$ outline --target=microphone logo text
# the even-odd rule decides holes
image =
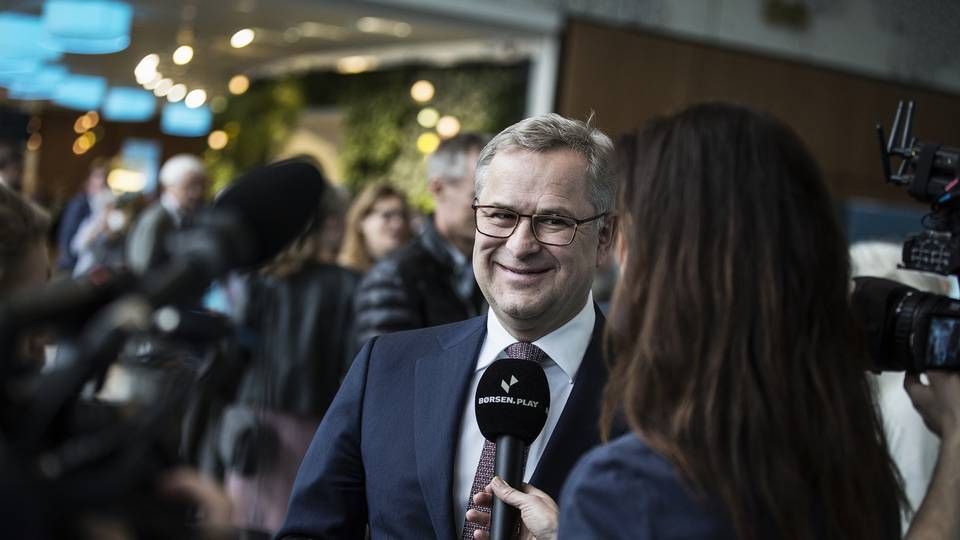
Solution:
[[[515,398],[511,396],[487,396],[478,398],[477,405],[482,405],[494,403],[513,405],[537,408],[539,404],[539,401],[531,400],[520,398]]]

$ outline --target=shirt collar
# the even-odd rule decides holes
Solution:
[[[593,308],[593,297],[591,291],[584,305],[577,315],[560,327],[532,343],[546,353],[554,363],[558,365],[572,382],[575,377],[591,339],[596,318],[596,314]],[[481,371],[498,359],[506,356],[504,348],[518,341],[503,326],[491,308],[488,312],[486,337],[478,358],[475,370]]]

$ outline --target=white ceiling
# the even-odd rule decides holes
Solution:
[[[307,69],[334,65],[337,58],[366,51],[391,51],[394,63],[408,50],[422,61],[426,44],[449,43],[447,61],[451,54],[477,54],[477,43],[495,43],[537,33],[548,26],[559,27],[559,19],[545,11],[543,18],[527,12],[527,19],[487,7],[478,13],[494,16],[479,17],[469,9],[441,9],[458,3],[441,1],[438,6],[417,6],[418,0],[402,2],[381,1],[375,2],[308,0],[128,0],[135,8],[130,46],[122,52],[106,55],[65,55],[62,62],[71,72],[106,76],[111,86],[136,86],[133,69],[144,56],[155,52],[162,58],[158,71],[189,88],[204,88],[210,97],[225,94],[227,81],[235,74],[279,73],[299,67]],[[43,0],[0,0],[0,10],[39,14],[42,10]],[[381,33],[361,31],[365,17],[375,17],[402,23],[395,36],[388,27]],[[229,41],[230,35],[242,28],[254,28],[258,35],[252,44],[240,49],[231,48]],[[194,48],[194,59],[186,65],[178,66],[172,62],[171,53],[186,38]],[[303,61],[313,58],[320,62]]]

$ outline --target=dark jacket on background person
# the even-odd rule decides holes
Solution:
[[[254,332],[257,340],[249,367],[239,387],[237,400],[246,404],[306,416],[321,418],[335,395],[341,381],[358,349],[354,348],[352,299],[359,277],[352,271],[330,264],[310,264],[283,278],[259,278],[251,283],[247,324]]]
[[[331,403],[356,352],[353,335],[353,295],[358,279],[355,273],[342,267],[325,264],[310,264],[283,278],[255,276],[248,282],[248,298],[241,336],[247,354],[239,353],[229,362],[224,361],[217,380],[207,385],[207,390],[195,396],[184,424],[185,441],[183,452],[210,475],[219,476],[225,468],[250,472],[258,468],[255,462],[272,459],[271,452],[257,447],[272,446],[273,434],[260,420],[259,413],[267,411],[312,421],[311,434]]]
[[[126,257],[130,268],[139,274],[151,269],[156,268],[169,261],[170,256],[166,244],[168,235],[178,228],[175,219],[159,200],[145,209],[140,215],[128,233],[126,240]]]
[[[437,231],[431,219],[426,220],[423,232],[409,243],[376,264],[363,278],[356,293],[356,334],[359,346],[377,335],[444,324],[461,321],[483,313],[487,306],[474,280],[471,294],[465,297],[458,293],[456,283],[460,276],[448,243]]]
[[[70,246],[83,221],[90,215],[91,209],[86,192],[82,192],[73,196],[68,202],[63,210],[57,236],[58,252],[56,266],[58,270],[72,271],[77,261],[77,255],[71,252]]]

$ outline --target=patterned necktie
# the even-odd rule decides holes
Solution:
[[[496,446],[492,441],[485,440],[471,489],[467,508],[490,513],[490,507],[474,504],[473,497],[490,483],[494,475],[494,469]],[[539,347],[528,342],[517,342],[512,344],[505,349],[508,358],[529,360],[541,364],[549,357]],[[472,540],[474,531],[478,529],[488,530],[488,527],[482,527],[465,520],[461,540]],[[524,451],[521,471],[525,468],[528,446]]]

